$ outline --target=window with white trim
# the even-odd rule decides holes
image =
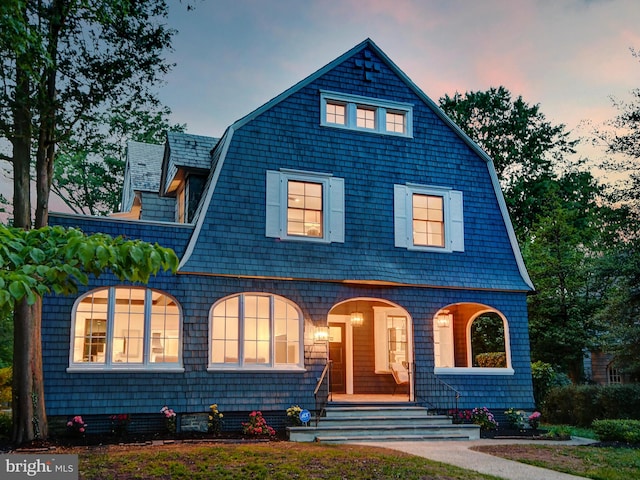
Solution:
[[[461,303],[446,307],[438,312],[433,319],[435,373],[450,374],[470,374],[513,375],[511,359],[508,321],[501,313],[484,305],[471,303]]]
[[[322,242],[344,242],[344,179],[334,177],[328,174],[288,170],[266,171],[266,236],[283,239]]]
[[[321,125],[326,126],[398,136],[412,137],[412,114],[413,108],[412,104],[339,93],[335,92],[321,91]]]
[[[394,185],[394,214],[395,246],[408,249],[443,252],[464,251],[464,233],[463,200],[462,192],[444,188],[407,184],[405,185]]]
[[[133,368],[181,368],[181,315],[180,308],[175,299],[160,291],[146,288],[121,286],[97,289],[84,295],[78,299],[74,308],[70,360],[70,368],[128,369]]]
[[[302,330],[303,326],[302,315],[298,307],[287,299],[275,295],[256,293],[244,293],[224,298],[213,306],[210,313],[210,368],[275,369],[296,369],[303,368]]]

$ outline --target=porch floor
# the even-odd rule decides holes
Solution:
[[[409,396],[406,394],[398,394],[392,395],[386,394],[339,394],[333,393],[330,401],[345,403],[391,403],[395,402],[400,403],[405,403],[409,402]]]

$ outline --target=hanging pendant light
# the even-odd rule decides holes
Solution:
[[[364,322],[364,316],[362,312],[358,311],[358,305],[356,301],[356,310],[351,313],[350,316],[350,322],[352,326],[362,326]]]

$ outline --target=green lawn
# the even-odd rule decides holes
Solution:
[[[401,480],[420,479],[455,480],[496,479],[496,477],[485,475],[417,457],[388,450],[362,446],[305,444],[284,442],[274,442],[262,444],[202,446],[183,444],[141,447],[111,447],[99,449],[80,450],[80,479],[112,480],[141,479],[204,479],[280,479],[284,480],[331,479],[397,479]]]
[[[640,478],[640,449],[587,446],[535,445],[531,445],[485,446],[474,448],[480,451],[512,460],[562,472],[599,480],[628,480]]]

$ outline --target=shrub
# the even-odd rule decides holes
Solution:
[[[172,409],[165,405],[160,411],[163,416],[165,420],[165,426],[166,430],[170,433],[176,433],[177,425],[177,416],[176,412]]]
[[[596,419],[612,419],[621,418],[640,419],[640,385],[613,385],[609,386],[582,385],[552,388],[548,394],[542,412],[546,420],[553,424],[566,424],[580,426],[589,426]]]
[[[567,440],[571,439],[571,428],[563,425],[553,426],[549,428],[548,433],[544,436],[547,438],[557,440]]]
[[[249,414],[249,422],[242,423],[242,428],[243,434],[257,436],[275,436],[276,433],[274,429],[268,425],[261,412],[259,411],[254,411]]]
[[[302,422],[300,419],[300,413],[302,412],[302,408],[298,405],[293,405],[286,410],[287,418],[290,424],[294,426],[301,426]]]
[[[521,410],[516,410],[513,408],[511,408],[504,412],[509,427],[513,429],[523,429],[526,425],[526,413]]]
[[[12,422],[12,418],[10,414],[0,413],[0,438],[8,438],[11,436]]]
[[[555,371],[551,364],[539,361],[531,363],[532,378],[534,399],[536,404],[539,408],[544,404],[547,395],[552,388],[557,387],[565,386],[571,383],[568,377],[564,374]]]
[[[219,411],[217,404],[213,404],[209,406],[208,423],[208,432],[218,435],[222,431],[223,417],[224,417],[223,413]]]
[[[496,430],[498,426],[498,423],[495,419],[493,414],[490,410],[485,407],[480,408],[475,408],[472,410],[471,419],[474,424],[480,425],[481,429],[487,431]]]
[[[506,354],[503,352],[489,352],[487,353],[483,353],[476,355],[475,359],[479,367],[490,368],[506,368]]]
[[[608,441],[632,443],[640,443],[640,421],[634,420],[595,420],[592,425],[593,430],[601,441]]]
[[[12,367],[8,367],[0,369],[0,406],[5,405],[9,406],[11,403],[12,393]]]

